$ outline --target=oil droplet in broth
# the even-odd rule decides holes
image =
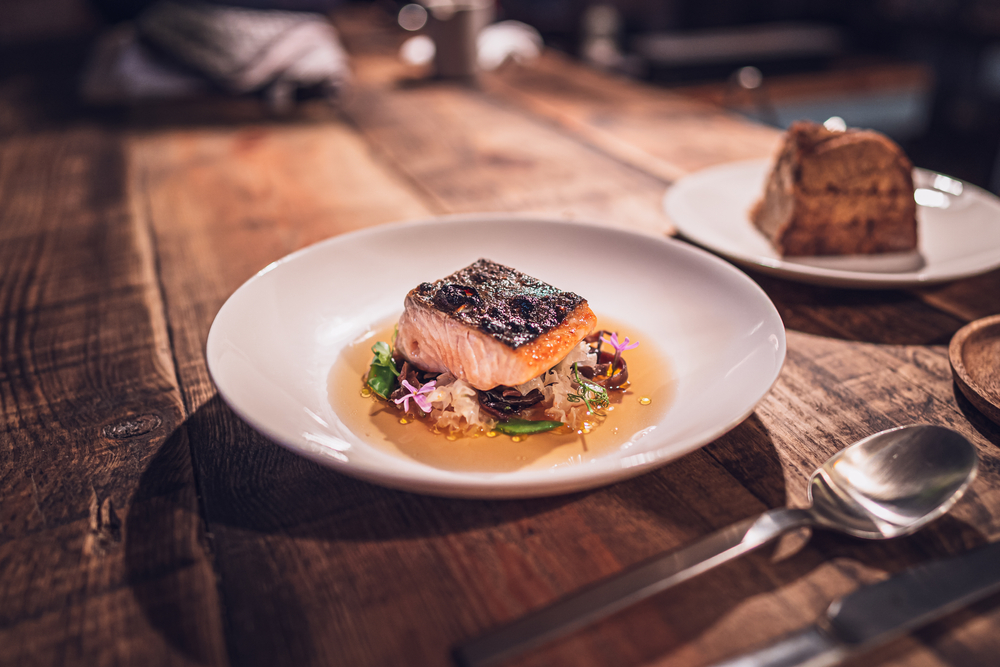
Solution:
[[[648,405],[651,403],[651,399],[648,397],[644,397],[640,398],[639,403],[642,405]]]
[[[362,397],[369,398],[372,394],[372,390],[367,386],[366,386],[362,388],[360,393]]]

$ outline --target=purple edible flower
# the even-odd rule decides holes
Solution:
[[[613,346],[618,354],[628,350],[633,349],[639,345],[638,341],[633,342],[626,336],[623,343],[619,343],[617,332],[613,332],[610,339],[602,338],[603,341],[608,343]]]
[[[611,368],[609,373],[609,377],[615,374],[616,370],[621,361],[621,352],[628,350],[633,349],[639,345],[638,341],[633,342],[626,336],[623,342],[619,342],[617,332],[612,332],[610,339],[601,337],[602,342],[606,342],[612,346],[615,350],[615,354],[611,363]]]
[[[394,400],[397,405],[403,403],[403,412],[409,412],[408,405],[409,399],[413,398],[418,408],[427,415],[431,412],[431,402],[425,395],[434,390],[436,383],[436,379],[424,384],[419,390],[412,386],[405,378],[400,384],[410,392],[402,397]]]

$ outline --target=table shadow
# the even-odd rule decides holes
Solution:
[[[291,585],[275,579],[280,562],[269,561],[288,539],[325,542],[360,541],[374,542],[456,534],[490,527],[515,526],[524,540],[546,522],[543,516],[568,504],[622,506],[608,516],[645,515],[641,523],[684,526],[707,533],[766,508],[787,503],[782,464],[767,430],[755,414],[705,448],[636,478],[594,491],[526,500],[462,500],[430,497],[383,488],[335,472],[297,456],[258,434],[216,396],[172,432],[148,464],[129,507],[125,533],[125,562],[134,594],[151,624],[179,651],[194,660],[205,660],[206,651],[184,620],[186,600],[174,577],[163,576],[209,559],[214,569],[230,658],[237,663],[255,664],[278,655],[300,664],[320,657],[304,629],[313,626],[314,614]],[[985,542],[985,538],[973,528],[947,515],[913,537],[877,544],[818,531],[796,551],[775,561],[775,551],[766,548],[720,567],[623,612],[586,631],[588,644],[602,632],[624,633],[646,660],[674,652],[707,631],[740,603],[795,583],[834,557],[893,572],[931,557],[946,555]],[[719,479],[721,467],[736,483],[701,494],[692,490],[700,477]],[[191,527],[200,524],[201,539],[164,541],[163,537]],[[558,641],[537,653],[539,660],[563,649]],[[275,624],[266,632],[250,632],[262,619]],[[634,562],[624,544],[616,555],[624,563]],[[657,632],[649,632],[649,621],[637,622],[651,613]],[[579,632],[565,641],[581,641]]]
[[[216,396],[200,408],[166,438],[143,472],[125,522],[125,562],[134,593],[150,623],[179,651],[193,659],[204,659],[204,651],[186,623],[184,591],[173,590],[177,578],[165,576],[209,558],[216,573],[231,659],[255,661],[255,654],[269,655],[267,633],[258,633],[253,648],[231,638],[242,637],[261,611],[247,609],[249,599],[260,601],[259,592],[243,594],[239,582],[255,571],[270,578],[275,573],[257,561],[287,538],[325,541],[384,541],[446,535],[505,525],[516,526],[527,541],[546,520],[530,521],[570,503],[641,503],[643,512],[669,512],[668,506],[658,505],[662,486],[684,484],[683,470],[672,463],[650,473],[600,490],[524,500],[468,500],[430,497],[376,486],[341,474],[300,457],[259,435]],[[748,457],[745,482],[769,503],[781,502],[781,472],[774,452],[760,458],[755,451],[740,452],[742,439],[755,439],[761,426],[754,416],[714,449],[720,459]],[[280,624],[285,630],[274,628],[276,635],[301,637],[302,628],[310,627],[310,613],[289,587],[265,581],[251,585],[268,588],[268,603],[280,611]],[[283,647],[289,658],[304,663],[315,657],[312,646]],[[189,528],[199,524],[201,537],[187,542],[163,538]],[[713,465],[706,455],[697,466]],[[626,562],[629,553],[618,554]]]
[[[985,439],[991,443],[996,447],[1000,448],[1000,426],[992,421],[972,404],[955,383],[953,383],[953,390],[956,400],[957,406],[975,430]]]
[[[966,324],[964,320],[929,306],[913,293],[901,290],[867,290],[827,287],[796,283],[749,270],[748,274],[764,289],[776,307],[786,328],[814,335],[870,343],[900,345],[946,345],[957,330]]]
[[[199,663],[210,661],[206,647],[199,644],[199,632],[190,627],[187,605],[192,603],[190,592],[177,589],[177,574],[208,559],[214,567],[230,658],[237,664],[263,664],[271,658],[293,664],[308,664],[321,656],[308,641],[307,629],[315,624],[314,615],[276,573],[282,566],[272,551],[289,539],[331,543],[347,541],[396,541],[458,533],[507,524],[515,525],[533,516],[554,511],[584,494],[522,500],[468,500],[430,497],[376,486],[338,473],[300,457],[259,435],[215,396],[169,434],[150,461],[129,504],[125,525],[125,562],[132,591],[150,623],[177,651]],[[250,631],[262,618],[275,623],[266,630]],[[526,539],[535,530],[529,525],[522,530]],[[253,608],[268,603],[271,611]],[[192,526],[198,526],[198,536],[191,536]]]
[[[644,523],[660,524],[664,533],[710,533],[769,508],[783,506],[786,502],[785,480],[780,458],[765,427],[755,413],[724,435],[701,449],[628,483],[620,483],[608,488],[605,496],[626,507],[626,513],[646,516]],[[774,551],[768,547],[725,564],[619,612],[606,619],[531,652],[518,665],[572,664],[581,660],[586,664],[602,651],[602,645],[621,646],[623,642],[630,648],[627,664],[642,664],[669,655],[701,635],[742,602],[804,577],[817,564],[812,560],[790,558],[773,565]],[[593,664],[616,664],[615,655],[594,659]],[[649,534],[650,543],[663,542],[662,536]],[[718,483],[729,477],[733,483]],[[651,553],[648,559],[661,554]]]
[[[956,331],[967,322],[926,304],[913,292],[900,289],[856,289],[815,285],[788,280],[744,266],[740,268],[766,292],[778,311],[786,328],[804,333],[852,341],[902,345],[934,345],[947,344]],[[684,241],[708,251],[712,251],[682,236]]]

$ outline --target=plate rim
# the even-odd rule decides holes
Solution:
[[[712,253],[678,239],[591,220],[573,220],[528,213],[487,212],[419,217],[380,224],[326,238],[284,255],[253,274],[224,301],[212,322],[204,348],[208,370],[219,396],[237,416],[277,445],[340,473],[385,487],[443,497],[478,499],[506,499],[551,496],[599,488],[649,472],[686,455],[724,435],[745,420],[771,391],[779,378],[787,357],[787,338],[784,324],[776,307],[764,290],[740,268]],[[327,247],[401,229],[440,225],[489,223],[499,220],[562,226],[568,228],[591,228],[598,231],[654,240],[683,253],[689,253],[742,283],[760,297],[777,326],[776,364],[773,373],[754,400],[740,413],[708,430],[671,443],[677,448],[671,453],[632,467],[607,466],[597,469],[586,466],[567,466],[554,473],[551,468],[514,471],[518,479],[505,481],[512,473],[451,471],[425,466],[428,475],[417,478],[400,471],[378,470],[357,463],[336,460],[285,440],[284,435],[245,410],[228,396],[219,380],[219,370],[215,367],[213,351],[221,345],[219,323],[246,291],[274,270],[307,254],[324,251]]]
[[[680,236],[696,245],[742,266],[770,275],[808,284],[835,287],[861,289],[894,289],[936,285],[981,275],[1000,268],[1000,245],[996,249],[996,259],[988,266],[964,270],[956,270],[938,275],[928,275],[924,268],[914,271],[891,274],[808,266],[785,260],[779,257],[769,257],[750,252],[740,253],[721,248],[706,240],[698,234],[697,225],[690,225],[670,211],[673,202],[684,193],[684,188],[699,179],[707,177],[717,171],[722,172],[759,165],[765,173],[773,163],[773,158],[751,158],[720,163],[689,173],[668,187],[661,200],[662,209],[678,231]],[[939,174],[948,178],[961,181],[963,186],[1000,207],[1000,198],[986,190],[963,180],[935,171],[914,166],[914,171],[932,175]]]

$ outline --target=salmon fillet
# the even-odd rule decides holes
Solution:
[[[562,360],[595,326],[596,318],[585,299],[572,292],[565,292],[516,270],[485,259],[480,259],[469,266],[433,283],[422,283],[407,294],[397,331],[396,350],[412,364],[429,372],[447,372],[481,390],[489,390],[499,386],[515,386],[538,376]]]

